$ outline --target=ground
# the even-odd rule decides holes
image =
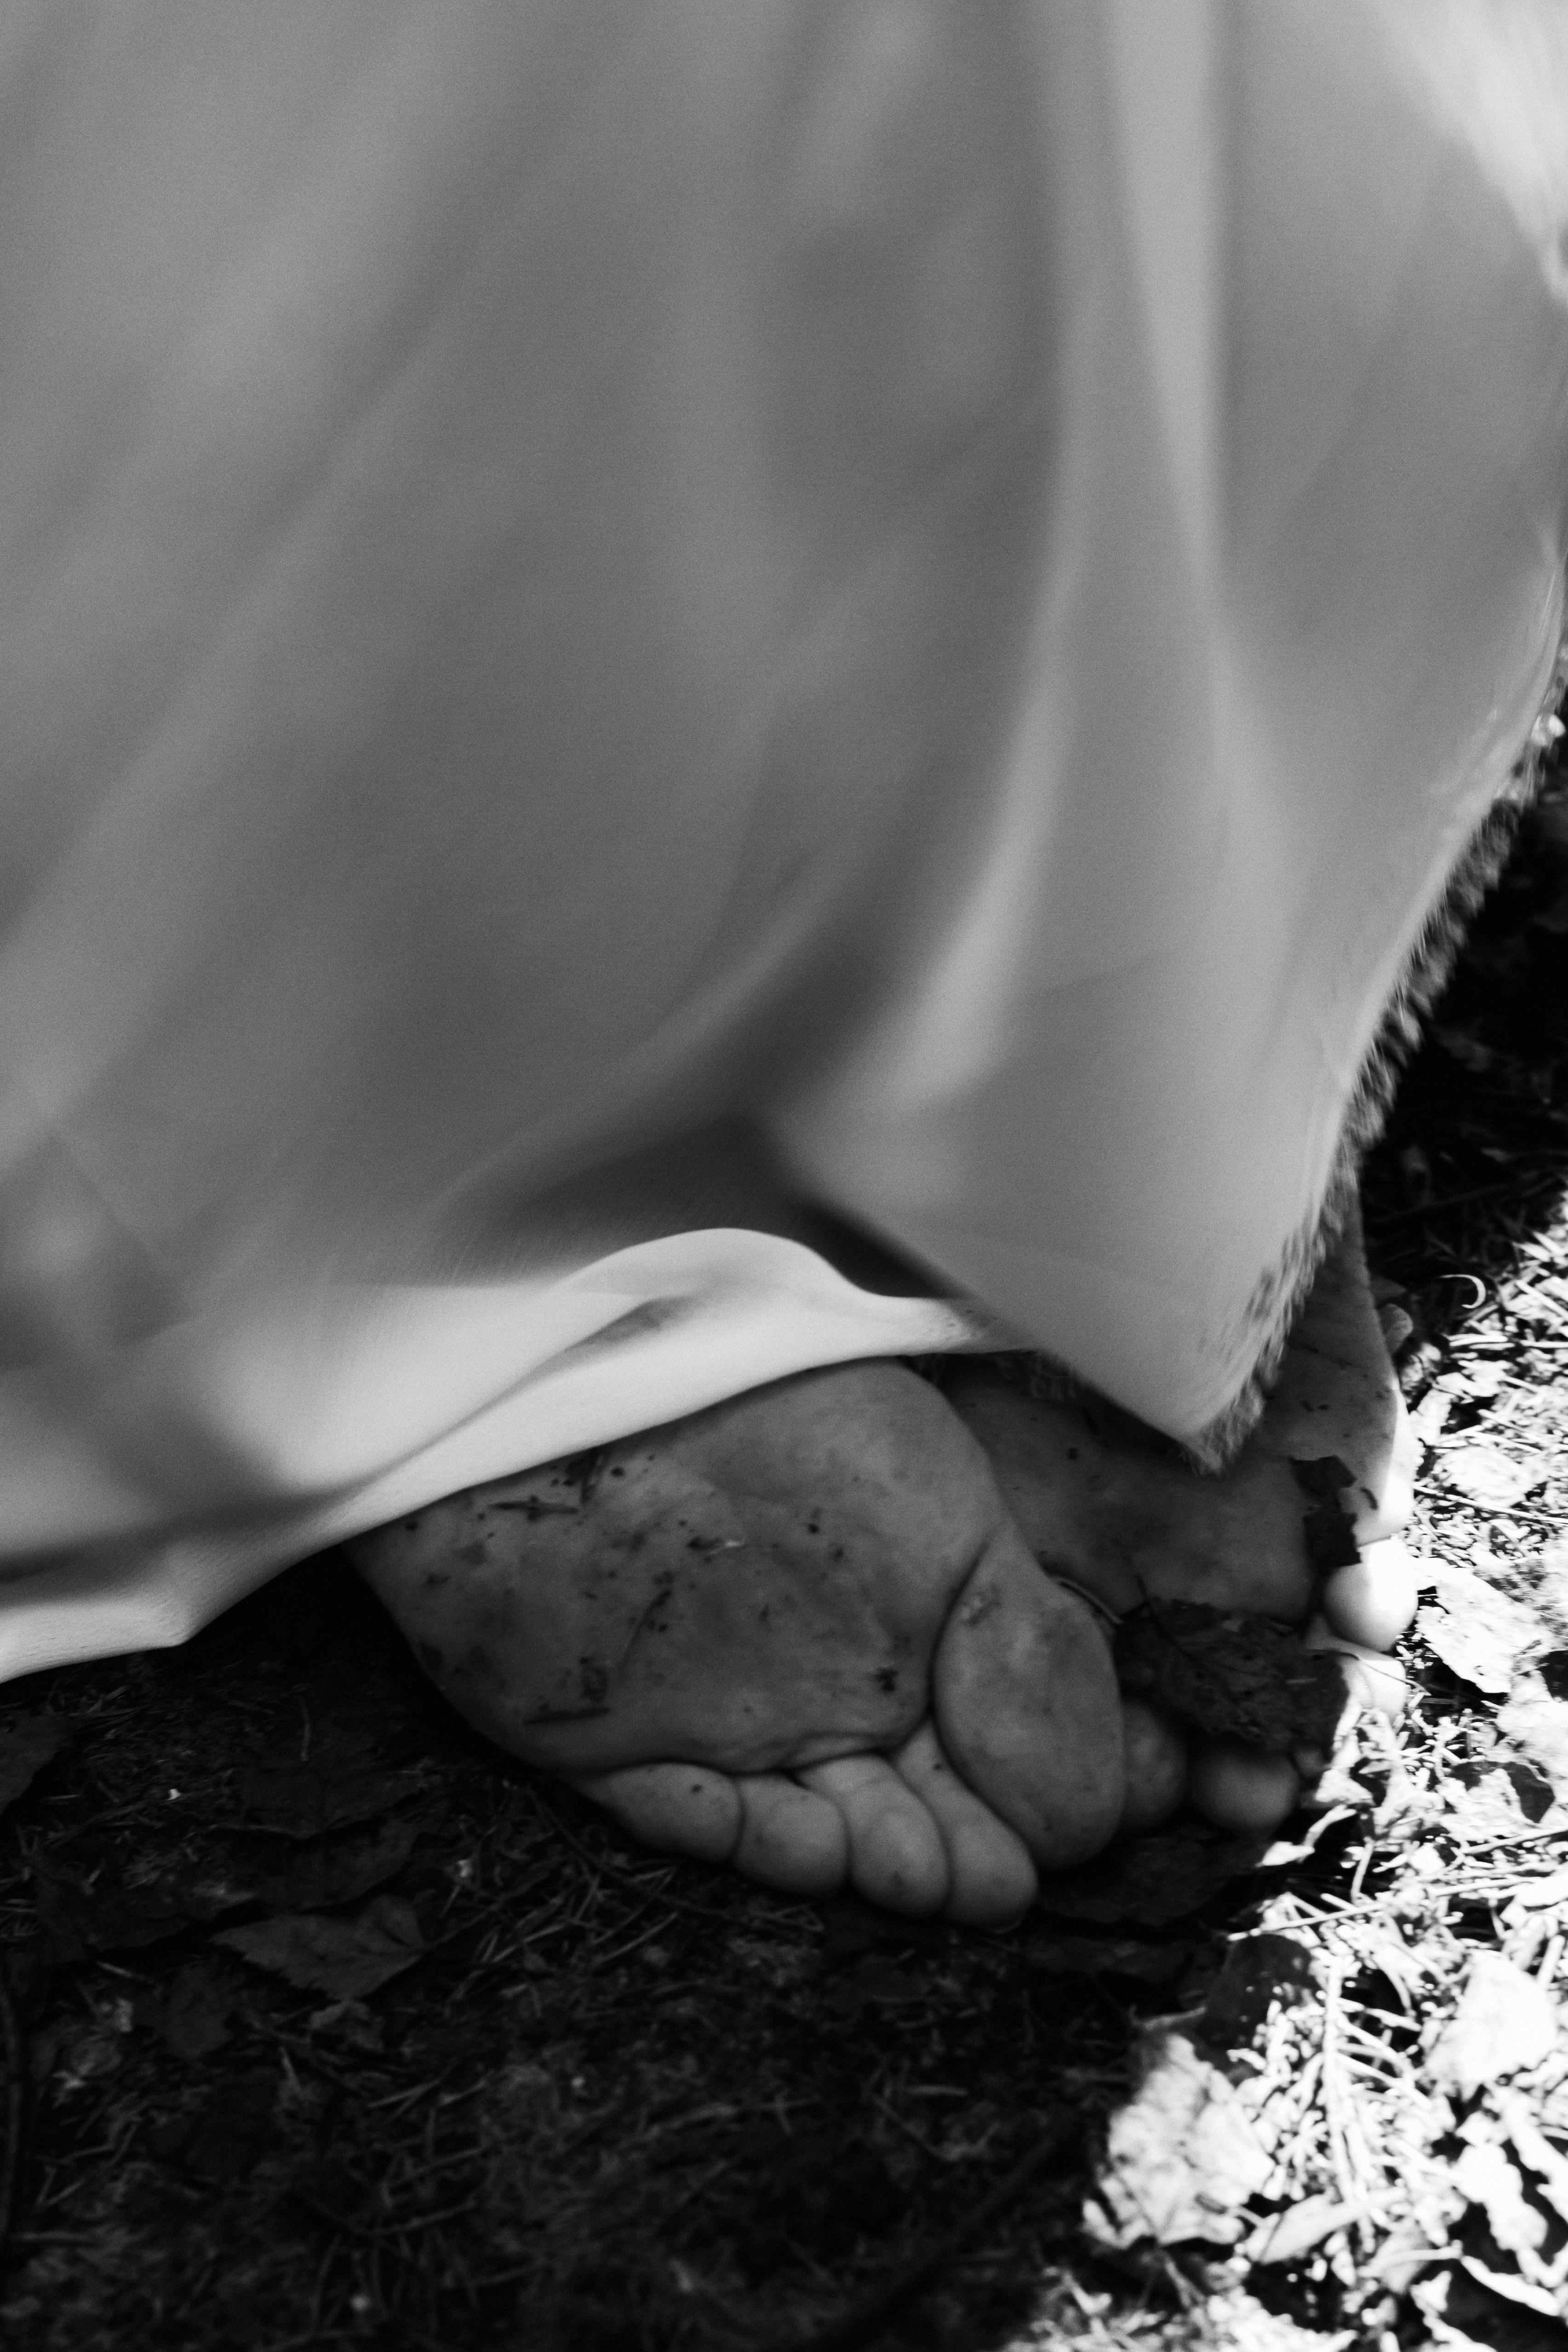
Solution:
[[[580,1804],[482,1745],[442,1706],[340,1561],[308,1563],[180,1652],[71,1670],[5,1692],[0,1708],[3,2165],[15,2159],[0,2332],[15,2352],[83,2352],[104,2344],[299,2352],[313,2345],[612,2352],[896,2347],[1005,2352],[1042,2345],[1376,2347],[1469,2341],[1524,2352],[1568,2341],[1568,2036],[1560,2019],[1568,1894],[1557,1787],[1568,1780],[1568,791],[1532,824],[1411,1070],[1366,1183],[1370,1242],[1427,1450],[1415,1540],[1431,1589],[1406,1656],[1419,1705],[1393,1746],[1364,1730],[1344,1748],[1328,1799],[1265,1854],[1186,1826],[1060,1882],[1021,1927],[988,1936],[774,1898],[729,1876],[649,1860]]]

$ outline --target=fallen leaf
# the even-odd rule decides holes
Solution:
[[[1552,1908],[1568,1902],[1568,1866],[1563,1866],[1542,1877],[1521,1881],[1513,1889],[1512,1901],[1525,1910]]]
[[[272,1910],[298,1912],[333,1909],[354,1902],[395,1875],[405,1864],[419,1833],[419,1823],[392,1818],[367,1833],[360,1832],[319,1845],[298,1844],[279,1870],[256,1872],[254,1882],[257,1899]]]
[[[1536,2252],[1545,2243],[1548,2229],[1547,2217],[1526,2200],[1521,2175],[1500,2145],[1473,2143],[1463,2147],[1452,2173],[1455,2187],[1471,2203],[1482,2209],[1496,2244],[1506,2252]]]
[[[86,1886],[54,1872],[46,1861],[40,1861],[37,1875],[36,1907],[44,1956],[50,1964],[75,1964],[92,1952],[141,1948],[183,1932],[191,1925],[190,1916],[178,1901],[155,1885],[126,1892],[112,1883]]]
[[[1568,1541],[1557,1541],[1544,1547],[1533,1561],[1535,1596],[1563,1631],[1568,1632]]]
[[[1539,2063],[1556,2044],[1557,2021],[1553,2001],[1540,1981],[1498,1953],[1480,1951],[1474,1956],[1456,2015],[1438,2035],[1427,2063],[1430,2075],[1438,2085],[1468,2097],[1511,2074]]]
[[[1563,2221],[1568,2222],[1568,2157],[1563,2156],[1540,2128],[1526,2098],[1518,2093],[1499,2089],[1494,2095],[1494,2105],[1520,2161],[1539,2178],[1541,2192]]]
[[[398,1897],[382,1895],[351,1918],[298,1913],[223,1931],[213,1939],[303,1990],[319,1990],[337,2000],[361,1999],[415,1964],[423,1948],[423,1939],[412,1906]]]
[[[1149,2237],[1165,2245],[1195,2240],[1234,2245],[1249,2225],[1241,2209],[1267,2182],[1273,2161],[1227,2076],[1181,2032],[1156,2028],[1145,2043],[1143,2077],[1134,2096],[1111,2121],[1105,2158],[1084,2211],[1086,2232],[1103,2245],[1124,2249]]]
[[[1256,2264],[1282,2266],[1294,2263],[1336,2231],[1354,2220],[1359,2210],[1331,2194],[1322,2193],[1302,2199],[1283,2211],[1259,2223],[1242,2250],[1245,2260]]]
[[[1145,1696],[1201,1732],[1281,1751],[1306,1743],[1331,1750],[1346,1698],[1343,1672],[1327,1654],[1306,1651],[1296,1634],[1282,1633],[1255,1619],[1195,1603],[1160,1601],[1145,1604],[1124,1615],[1115,1632],[1114,1660],[1118,1681],[1124,1691]]]
[[[1515,2273],[1500,2273],[1468,2253],[1461,2257],[1463,2269],[1470,2278],[1491,2294],[1542,2315],[1554,2324],[1549,2336],[1535,2333],[1528,2338],[1500,2337],[1494,2329],[1482,2337],[1467,2330],[1462,2339],[1456,2335],[1449,2341],[1501,2347],[1501,2352],[1511,2352],[1515,2345],[1520,2352],[1556,2352],[1562,2342],[1562,2300],[1560,2294],[1551,2289],[1531,2284]]]
[[[1416,1619],[1416,1632],[1452,1672],[1489,1695],[1505,1696],[1511,1687],[1520,1660],[1540,1643],[1540,1629],[1531,1612],[1469,1570],[1441,1566],[1431,1572],[1437,1603],[1423,1607]]]
[[[66,1839],[40,1853],[36,1864],[37,1911],[46,1958],[53,1964],[72,1964],[95,1952],[145,1948],[254,1902],[254,1888],[216,1870],[194,1871],[177,1850],[165,1858],[146,1851],[137,1859],[142,1874],[128,1885],[120,1874],[123,1858],[91,1839]]]
[[[377,1818],[420,1791],[423,1783],[415,1773],[340,1766],[329,1757],[287,1765],[258,1764],[240,1775],[236,1788],[244,1811],[258,1824],[298,1841],[315,1840],[336,1829]]]
[[[1444,1481],[1480,1509],[1490,1512],[1505,1512],[1550,1475],[1550,1465],[1543,1460],[1521,1464],[1488,1444],[1471,1444],[1454,1448],[1438,1456]]]
[[[1473,1786],[1457,1788],[1450,1798],[1447,1808],[1448,1823],[1458,1836],[1471,1843],[1508,1843],[1523,1834],[1530,1825],[1513,1782],[1507,1770],[1497,1767],[1481,1774]]]
[[[1531,1687],[1534,1677],[1497,1714],[1500,1731],[1545,1774],[1559,1799],[1568,1797],[1568,1702],[1547,1696],[1543,1686]]]
[[[1455,1400],[1450,1393],[1435,1386],[1410,1413],[1409,1425],[1412,1433],[1423,1446],[1430,1448],[1444,1427]]]
[[[48,1709],[37,1709],[19,1716],[0,1727],[0,1814],[22,1796],[41,1769],[70,1741],[72,1727]]]

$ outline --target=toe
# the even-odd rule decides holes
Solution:
[[[1135,1697],[1122,1701],[1125,1780],[1125,1792],[1120,1827],[1124,1834],[1136,1835],[1162,1826],[1179,1811],[1186,1792],[1189,1769],[1188,1744],[1179,1726],[1161,1709]]]
[[[937,1644],[933,1675],[934,1716],[943,1748],[967,1786],[1023,1839],[1037,1867],[1061,1867],[1087,1858],[1104,1847],[1117,1829],[1125,1793],[1122,1718],[1110,1651],[1089,1609],[1043,1574],[1018,1532],[1009,1523],[988,1543],[949,1613]]]
[[[946,1906],[947,1916],[961,1925],[989,1928],[1012,1924],[1030,1907],[1038,1892],[1037,1874],[1023,1839],[966,1787],[944,1754],[934,1724],[928,1719],[893,1757],[894,1767],[936,1822],[945,1846],[949,1881]]]
[[[730,1862],[741,1834],[742,1805],[732,1779],[706,1768],[656,1763],[579,1778],[571,1785],[607,1811],[630,1835],[653,1850],[717,1864]]]
[[[1217,1827],[1239,1835],[1271,1835],[1287,1820],[1300,1801],[1301,1782],[1290,1756],[1264,1751],[1230,1738],[1210,1738],[1194,1745],[1187,1795],[1194,1809]]]
[[[925,1804],[883,1756],[861,1753],[803,1769],[797,1775],[803,1786],[837,1806],[846,1826],[851,1884],[866,1900],[884,1909],[915,1917],[940,1911],[949,1894],[949,1869],[943,1834]]]
[[[849,1839],[845,1822],[836,1803],[777,1772],[737,1776],[732,1783],[740,1806],[740,1832],[731,1861],[742,1874],[783,1893],[815,1898],[837,1892],[843,1885],[849,1870]]]

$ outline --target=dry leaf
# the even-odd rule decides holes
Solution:
[[[1557,2030],[1555,2005],[1540,1981],[1498,1953],[1483,1951],[1474,1957],[1456,2015],[1439,2035],[1429,2058],[1429,2072],[1433,2081],[1467,2097],[1512,2074],[1539,2063],[1554,2047]]]
[[[1515,2273],[1500,2273],[1470,2254],[1461,2256],[1463,2270],[1484,2289],[1554,2321],[1562,2321],[1562,2296],[1552,2289],[1532,2284]],[[1519,2337],[1498,2336],[1493,2322],[1493,2332],[1482,2339],[1468,2332],[1462,2340],[1468,2346],[1480,2342],[1507,2345],[1520,2342]],[[1521,2345],[1521,2352],[1539,2352],[1542,2338],[1535,2333]],[[1561,2340],[1558,2335],[1547,2339],[1554,2345]]]
[[[1525,2096],[1501,2088],[1493,2096],[1497,2112],[1521,2161],[1538,2176],[1542,2194],[1562,2221],[1568,2222],[1568,2161],[1539,2127]]]
[[[1528,1910],[1552,1908],[1568,1902],[1568,1866],[1564,1866],[1539,1878],[1523,1880],[1513,1890],[1512,1902]]]
[[[1551,1467],[1544,1460],[1521,1464],[1490,1445],[1476,1444],[1457,1447],[1439,1457],[1444,1481],[1483,1511],[1502,1512],[1511,1508],[1533,1487],[1545,1483]]]
[[[1510,1692],[1520,1659],[1539,1643],[1539,1628],[1532,1613],[1469,1570],[1443,1567],[1430,1572],[1437,1601],[1420,1610],[1416,1630],[1451,1671],[1488,1694],[1501,1696]]]
[[[1493,1769],[1482,1773],[1473,1786],[1457,1788],[1448,1801],[1448,1825],[1461,1838],[1477,1843],[1511,1842],[1527,1832],[1530,1822],[1510,1775],[1504,1769]]]
[[[1568,1632],[1568,1541],[1561,1540],[1546,1545],[1536,1557],[1534,1563],[1534,1596],[1563,1631]]]
[[[1454,1399],[1450,1392],[1435,1386],[1409,1415],[1409,1426],[1414,1435],[1424,1447],[1431,1447],[1441,1432],[1452,1409]]]
[[[1533,2252],[1544,2244],[1548,2230],[1547,2217],[1526,2200],[1521,2176],[1504,2149],[1497,2144],[1469,2144],[1463,2148],[1453,2170],[1454,2185],[1466,2199],[1484,2210],[1491,2235],[1500,2248],[1511,2253]]]
[[[1194,2240],[1233,2245],[1249,2225],[1242,2209],[1268,2180],[1273,2161],[1227,2076],[1181,2032],[1158,2028],[1145,2044],[1145,2071],[1137,2091],[1111,2124],[1105,2159],[1084,2212],[1085,2229],[1101,2244],[1124,2249],[1148,2237],[1166,2245]]]
[[[1248,1617],[1197,1603],[1162,1601],[1145,1604],[1124,1615],[1115,1632],[1114,1656],[1118,1681],[1124,1691],[1145,1696],[1207,1735],[1238,1738],[1260,1748],[1283,1751],[1301,1743],[1331,1749],[1346,1698],[1343,1675],[1333,1658],[1303,1649],[1300,1638]],[[1316,1465],[1291,1465],[1298,1472]]]
[[[396,1896],[375,1897],[359,1915],[348,1918],[309,1914],[288,1915],[222,1932],[213,1939],[303,1990],[319,1990],[337,2000],[361,1999],[413,1965],[423,1950],[423,1939],[412,1906]]]
[[[366,1832],[356,1833],[319,1845],[298,1843],[281,1870],[256,1872],[255,1881],[257,1898],[272,1910],[293,1912],[329,1910],[352,1903],[394,1876],[407,1861],[419,1833],[417,1822],[394,1818]]]
[[[376,1819],[420,1790],[423,1784],[416,1774],[343,1764],[328,1754],[303,1763],[256,1764],[239,1777],[236,1789],[245,1811],[258,1824],[298,1841],[312,1840],[343,1826]]]
[[[1497,1723],[1504,1737],[1529,1758],[1547,1777],[1559,1799],[1568,1796],[1568,1702],[1550,1697],[1543,1686],[1531,1687],[1527,1686],[1498,1713]]]
[[[1252,2263],[1281,2265],[1293,2263],[1333,2233],[1355,2219],[1358,2209],[1328,2193],[1306,2197],[1283,2211],[1259,2223],[1243,2249],[1245,2258]]]

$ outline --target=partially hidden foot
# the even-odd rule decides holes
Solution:
[[[1017,1916],[1034,1896],[1037,1872],[1092,1853],[1114,1832],[1122,1804],[1121,1726],[1108,1648],[1090,1610],[1043,1576],[1005,1509],[981,1450],[936,1390],[901,1366],[882,1361],[808,1373],[604,1449],[587,1465],[559,1464],[460,1495],[358,1542],[354,1556],[434,1679],[467,1718],[513,1753],[575,1782],[650,1845],[733,1865],[786,1891],[819,1895],[847,1883],[887,1908],[986,1922]]]
[[[650,1848],[727,1865],[789,1894],[821,1896],[849,1884],[883,1908],[991,1926],[1020,1916],[1044,1872],[1090,1857],[1124,1826],[1145,1828],[1169,1813],[1187,1785],[1185,1744],[1168,1723],[1118,1696],[1103,1619],[1153,1593],[1301,1622],[1315,1594],[1292,1459],[1340,1454],[1354,1475],[1363,1526],[1380,1533],[1400,1507],[1396,1398],[1354,1233],[1324,1273],[1265,1423],[1226,1475],[1198,1477],[1171,1447],[1110,1406],[1040,1404],[985,1364],[955,1366],[945,1394],[899,1364],[877,1360],[801,1374],[601,1450],[462,1493],[356,1541],[353,1555],[439,1686],[470,1721],[510,1752],[573,1783]],[[1276,1759],[1274,1809],[1289,1808],[1294,1776]],[[1200,1755],[1197,1792],[1217,1774]]]

